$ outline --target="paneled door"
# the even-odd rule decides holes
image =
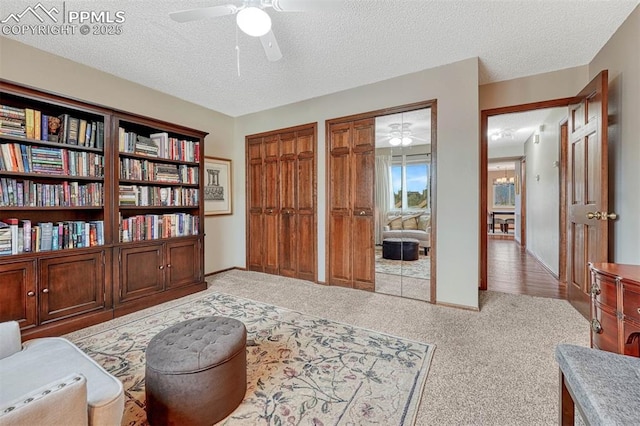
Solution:
[[[329,123],[328,128],[329,141],[328,146],[328,174],[329,189],[328,196],[329,212],[328,255],[329,259],[328,270],[328,284],[374,291],[375,282],[374,198],[375,148],[375,118],[367,118],[347,122]]]
[[[568,177],[567,181],[568,209],[567,256],[567,286],[569,302],[588,319],[590,314],[590,306],[588,262],[608,262],[608,220],[616,217],[608,211],[608,178],[607,155],[608,103],[607,99],[608,87],[608,74],[605,69],[578,94],[575,103],[569,106],[568,151]]]

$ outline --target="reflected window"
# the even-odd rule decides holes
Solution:
[[[414,209],[429,209],[429,189],[430,185],[429,182],[430,170],[429,155],[421,154],[413,155],[401,155],[393,156],[392,160],[390,184],[392,188],[393,196],[391,208]]]

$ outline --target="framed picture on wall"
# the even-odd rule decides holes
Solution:
[[[204,180],[203,184],[204,190],[204,213],[206,216],[213,215],[227,215],[232,214],[232,160],[206,156],[204,158]]]

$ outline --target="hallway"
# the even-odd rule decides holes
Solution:
[[[561,283],[533,257],[524,250],[512,239],[498,239],[489,237],[487,241],[488,254],[487,258],[488,282],[488,290],[514,294],[520,294],[551,298],[566,299],[566,284]]]

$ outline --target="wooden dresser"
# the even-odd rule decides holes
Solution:
[[[590,289],[592,301],[591,308],[591,346],[602,350],[640,357],[640,265],[627,265],[611,263],[590,263],[591,279],[591,285]]]

